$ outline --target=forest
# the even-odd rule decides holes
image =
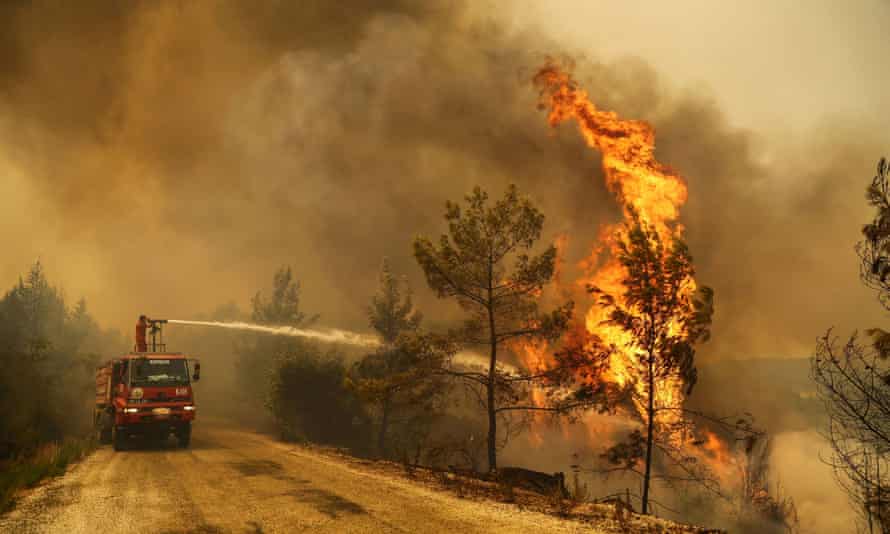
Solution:
[[[512,442],[531,455],[540,445],[540,433],[562,428],[565,436],[589,431],[607,417],[601,441],[582,446],[589,454],[573,464],[574,475],[561,491],[576,501],[610,498],[606,488],[617,489],[632,510],[708,521],[711,513],[695,515],[702,502],[729,512],[737,524],[762,531],[795,532],[798,519],[794,501],[770,477],[770,438],[740,406],[725,414],[692,402],[697,381],[696,346],[707,341],[715,297],[710,288],[689,286],[695,272],[691,252],[679,238],[664,242],[661,234],[631,209],[624,224],[616,227],[617,257],[626,274],[615,287],[590,284],[573,297],[602,311],[601,324],[613,330],[589,331],[557,279],[559,259],[555,244],[540,243],[546,216],[513,185],[499,199],[478,188],[461,200],[446,202],[441,239],[418,237],[409,244],[431,291],[463,312],[464,319],[454,324],[429,321],[413,302],[413,290],[384,257],[379,262],[379,286],[364,308],[368,327],[380,341],[376,348],[363,349],[280,335],[171,325],[167,340],[176,349],[205,358],[206,378],[197,388],[203,414],[276,434],[283,440],[336,447],[355,455],[494,479],[527,465],[505,466],[500,457]],[[83,299],[68,305],[63,290],[50,284],[39,260],[2,299],[3,374],[0,402],[4,461],[7,491],[57,472],[95,446],[89,415],[94,371],[99,362],[130,349],[126,335],[99,327]],[[312,329],[324,319],[303,306],[300,280],[292,268],[284,265],[273,274],[268,287],[256,289],[245,312],[232,301],[197,319]],[[541,346],[554,356],[548,360],[527,359],[528,354],[542,354]],[[616,330],[624,335],[624,347],[606,337]]]

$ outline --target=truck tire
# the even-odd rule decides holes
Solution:
[[[106,426],[100,426],[97,432],[97,438],[99,444],[107,444],[111,443],[112,439],[112,433],[111,429]]]
[[[95,438],[97,443],[102,444],[103,442],[103,428],[102,424],[101,415],[94,415],[94,419],[93,428]]]
[[[112,425],[111,434],[111,440],[115,451],[120,451],[125,450],[126,446],[126,435],[125,435],[118,431],[118,427],[116,425]]]
[[[99,444],[108,444],[112,442],[112,429],[113,423],[110,416],[106,411],[97,415],[96,428],[96,436]]]
[[[178,445],[182,448],[188,448],[190,444],[191,428],[191,424],[189,423],[181,429],[177,435]]]

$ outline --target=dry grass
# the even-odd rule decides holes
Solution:
[[[71,438],[60,443],[50,443],[40,446],[32,455],[0,465],[0,513],[7,511],[14,505],[16,493],[21,489],[35,486],[42,480],[48,477],[60,475],[66,471],[68,465],[79,460],[88,454],[96,445],[92,438],[83,439]]]
[[[465,470],[447,471],[412,465],[410,475],[402,462],[362,460],[328,448],[313,446],[311,450],[336,457],[336,461],[394,477],[410,478],[412,482],[435,490],[446,491],[459,498],[504,503],[529,511],[539,512],[591,525],[604,534],[639,534],[643,533],[678,534],[723,534],[721,531],[677,523],[672,521],[637,514],[625,509],[617,510],[614,505],[590,502],[588,487],[576,481],[569,490],[568,498],[560,492],[544,495],[514,486],[510,488],[484,474],[473,474]]]

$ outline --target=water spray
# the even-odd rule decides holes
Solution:
[[[324,342],[335,343],[371,348],[381,347],[382,343],[376,337],[364,334],[337,329],[320,330],[299,328],[288,326],[277,326],[261,325],[243,322],[201,321],[168,319],[166,323],[253,331],[275,335],[308,338]],[[455,354],[454,360],[463,365],[478,367],[488,367],[488,357],[472,351],[463,350]],[[500,362],[499,367],[508,372],[516,371],[514,366]]]
[[[376,337],[337,329],[328,329],[324,330],[308,329],[286,326],[276,326],[262,325],[240,322],[199,321],[170,319],[167,323],[176,324],[223,328],[229,329],[253,331],[275,335],[308,338],[324,342],[343,344],[364,347],[377,347],[382,344]]]

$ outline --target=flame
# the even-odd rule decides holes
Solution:
[[[654,129],[645,121],[620,119],[615,112],[597,110],[585,91],[579,88],[569,75],[553,63],[548,63],[535,75],[535,83],[542,88],[542,100],[539,106],[550,109],[548,120],[552,127],[573,118],[577,121],[582,135],[590,147],[598,149],[602,154],[602,164],[608,188],[617,195],[622,205],[634,207],[644,221],[654,225],[662,237],[672,233],[666,224],[677,220],[680,208],[687,200],[687,189],[683,179],[654,159]]]
[[[550,344],[545,340],[520,338],[511,343],[513,352],[524,365],[525,369],[534,374],[545,372],[550,366]],[[562,277],[565,254],[568,243],[568,235],[559,233],[552,244],[556,250],[553,279],[553,283],[561,294],[567,295],[571,292],[563,285]],[[543,444],[542,424],[545,414],[541,412],[534,412],[529,435],[530,442],[533,446],[538,447]],[[543,406],[547,404],[547,393],[545,388],[533,385],[530,391],[531,402],[535,406]],[[568,429],[563,427],[564,437],[568,438]],[[540,298],[543,292],[539,290],[533,295]],[[534,322],[532,326],[538,326]]]
[[[703,431],[704,437],[704,441],[701,446],[703,452],[700,456],[717,476],[724,485],[733,479],[735,474],[731,468],[736,463],[732,453],[726,443],[715,433],[706,429]]]
[[[681,207],[687,199],[687,189],[683,179],[654,158],[654,129],[645,121],[622,119],[615,112],[599,110],[589,99],[587,92],[580,88],[570,75],[553,62],[549,62],[535,76],[534,81],[541,90],[540,108],[549,110],[548,121],[552,127],[571,119],[575,120],[583,137],[589,146],[601,152],[606,185],[623,206],[625,222],[631,218],[630,210],[635,211],[643,222],[651,226],[666,245],[682,236],[683,228],[677,221]],[[636,407],[641,416],[646,416],[642,399],[647,397],[646,384],[636,367],[639,357],[630,347],[633,341],[630,335],[618,327],[605,324],[606,312],[595,304],[586,312],[585,323],[588,331],[618,349],[612,357],[605,378],[621,386],[632,386],[637,390]],[[601,243],[581,265],[591,273],[581,282],[594,285],[612,295],[620,297],[625,270],[618,261],[616,252],[619,241],[625,239],[622,233],[623,224],[605,225],[600,231]],[[654,394],[658,407],[680,407],[684,400],[684,383],[678,378],[656,382]],[[658,417],[662,423],[674,422],[681,416],[669,410]],[[684,290],[695,291],[695,282],[691,279]],[[600,261],[604,251],[608,253],[604,262]]]
[[[714,433],[708,430],[704,430],[705,440],[702,446],[707,453],[721,464],[726,464],[730,463],[730,458],[731,454],[725,443]]]
[[[520,359],[528,371],[533,374],[546,371],[549,363],[548,355],[549,343],[545,340],[521,339],[513,343],[513,351]],[[533,446],[538,447],[543,444],[542,426],[544,414],[540,412],[534,412],[529,435],[530,442]],[[530,391],[532,404],[536,406],[544,406],[547,402],[545,389],[538,387],[532,387]]]
[[[618,246],[627,239],[624,229],[633,212],[655,231],[667,250],[676,239],[681,239],[685,228],[678,222],[681,208],[687,199],[687,187],[682,177],[655,159],[655,132],[651,125],[643,121],[623,119],[614,112],[599,110],[568,73],[549,61],[533,78],[540,91],[539,107],[548,111],[548,122],[552,128],[573,119],[588,146],[600,152],[606,185],[623,207],[623,222],[603,225],[599,230],[597,244],[579,265],[584,273],[578,284],[584,286],[593,285],[620,300],[624,291],[622,282],[628,273],[618,260]],[[723,483],[732,480],[733,456],[726,443],[715,433],[703,428],[701,441],[693,438],[699,431],[685,423],[680,409],[685,401],[686,384],[679,376],[655,381],[653,396],[657,408],[676,408],[676,410],[659,410],[654,419],[673,444],[682,447],[708,464]],[[619,327],[606,324],[607,312],[596,304],[585,313],[583,326],[588,338],[598,338],[615,349],[605,372],[585,375],[582,380],[604,380],[622,387],[634,387],[634,411],[640,420],[646,421],[648,390],[644,372],[640,368],[641,354],[635,350],[632,336]],[[546,346],[525,345],[518,351],[530,369],[547,364]],[[589,415],[583,419],[592,440],[601,441],[614,433],[603,429],[603,421]],[[689,279],[682,290],[689,296],[698,289],[695,280]],[[678,321],[670,325],[672,335],[682,335]],[[565,243],[561,236],[559,259]],[[540,441],[540,434],[533,425],[533,431]],[[540,392],[533,396],[538,403]],[[692,449],[694,442],[702,447]]]

